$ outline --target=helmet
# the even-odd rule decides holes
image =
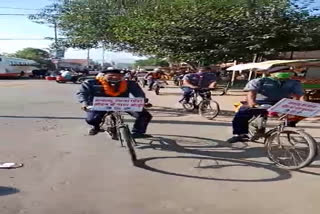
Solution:
[[[283,71],[287,71],[290,70],[290,67],[286,66],[276,66],[278,67],[274,67],[268,70],[269,73],[274,73]]]
[[[161,69],[160,68],[156,68],[155,67],[154,72],[161,72]]]
[[[112,67],[107,67],[107,70],[114,70],[116,68]]]
[[[268,70],[268,71],[272,77],[279,79],[287,79],[291,78],[294,74],[293,71],[291,71],[290,67],[286,66],[277,66],[279,67],[275,67]]]

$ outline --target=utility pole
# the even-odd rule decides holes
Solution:
[[[54,37],[55,41],[55,56],[54,56],[56,60],[57,60],[55,64],[55,67],[58,71],[59,64],[58,55],[57,57],[58,51],[58,43],[57,28],[57,23],[58,22],[54,21],[54,29],[55,39]]]
[[[87,53],[87,66],[89,69],[90,63],[90,48],[88,48]]]
[[[55,20],[54,25],[54,29],[55,39],[54,37],[55,43],[56,56],[57,58],[58,48],[58,42],[57,27],[57,23]]]
[[[105,47],[103,44],[102,49],[102,70],[104,68],[105,58]]]

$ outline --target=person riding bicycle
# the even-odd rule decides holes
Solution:
[[[215,88],[216,86],[216,76],[215,74],[210,72],[209,68],[204,67],[200,67],[197,73],[190,73],[184,76],[183,79],[183,83],[182,87],[183,93],[183,97],[181,101],[183,100],[185,103],[189,103],[191,97],[194,90],[194,89],[211,88]]]
[[[159,68],[155,68],[154,70],[146,75],[145,78],[148,82],[148,90],[151,91],[154,84],[156,80],[160,80],[162,77],[163,75],[164,77],[164,72]]]
[[[77,94],[79,101],[82,105],[82,109],[88,112],[87,113],[86,123],[93,126],[89,131],[89,135],[96,135],[100,130],[100,125],[104,116],[107,112],[95,111],[87,111],[87,109],[88,106],[92,106],[94,97],[129,97],[130,94],[136,97],[140,97],[146,99],[145,94],[138,84],[132,81],[128,81],[124,79],[124,72],[117,69],[113,69],[104,71],[105,75],[101,77],[95,79],[87,80],[81,84],[81,86]],[[132,132],[134,138],[139,138],[145,137],[149,136],[145,134],[147,127],[153,116],[145,109],[141,112],[127,112],[136,119],[133,127]]]
[[[263,115],[267,113],[267,109],[255,108],[261,105],[274,105],[279,101],[284,98],[292,98],[298,100],[303,100],[304,91],[300,82],[299,81],[290,79],[295,73],[289,68],[291,67],[282,66],[271,68],[268,72],[271,76],[262,78],[254,79],[248,82],[244,89],[247,93],[246,104],[241,106],[238,111],[235,115],[232,122],[233,132],[234,136],[227,140],[228,143],[244,142],[249,140],[248,134],[249,130],[249,120],[255,116]],[[299,121],[291,121],[289,126],[294,126]]]

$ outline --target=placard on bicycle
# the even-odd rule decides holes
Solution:
[[[268,109],[268,111],[272,112],[276,112],[278,113],[291,115],[305,117],[314,117],[319,115],[320,113],[320,104],[316,103],[309,102],[296,100],[284,98],[273,106]]]
[[[94,97],[93,104],[93,110],[96,111],[114,111],[133,112],[140,112],[143,110],[144,104],[144,98],[131,98],[111,97]]]

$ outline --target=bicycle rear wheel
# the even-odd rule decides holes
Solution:
[[[304,131],[295,129],[296,128],[285,127],[283,131],[280,132],[276,131],[270,134],[266,139],[267,154],[269,159],[275,163],[278,167],[291,170],[294,170],[302,168],[310,164],[314,159],[317,153],[317,145],[313,137]]]
[[[199,106],[199,114],[203,117],[208,118],[206,119],[212,120],[216,117],[217,117],[220,112],[220,107],[218,103],[216,101],[212,100],[205,100],[201,102]]]
[[[158,95],[160,94],[160,86],[156,85],[158,86],[155,86],[155,90],[154,88],[155,91],[155,94]]]
[[[133,137],[132,137],[129,129],[127,125],[123,125],[125,126],[119,128],[120,136],[121,134],[121,139],[126,143],[131,159],[132,162],[135,166],[135,164],[137,160],[137,156],[134,147],[135,142],[134,141]]]

